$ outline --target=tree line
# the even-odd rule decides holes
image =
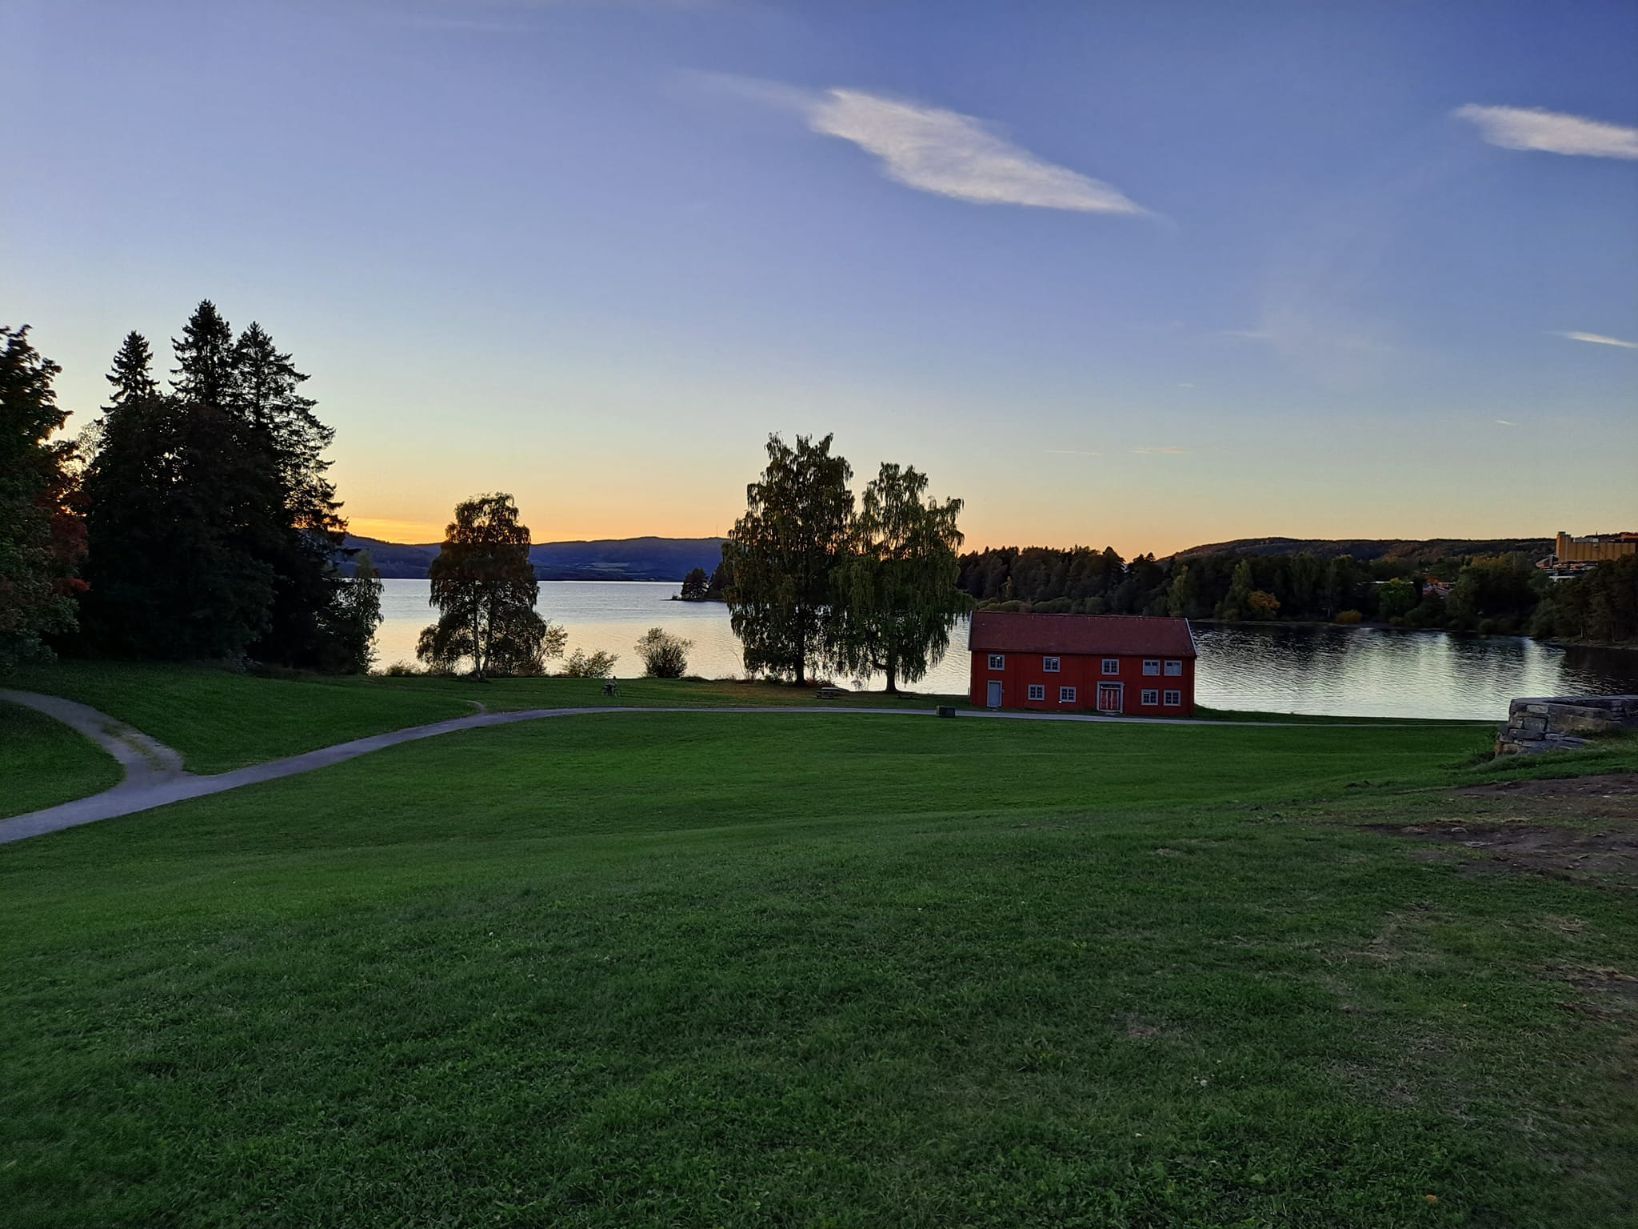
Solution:
[[[308,379],[257,322],[236,334],[209,300],[200,303],[172,343],[175,365],[162,385],[148,340],[137,331],[127,334],[111,362],[109,401],[76,441],[55,439],[66,419],[52,387],[60,368],[34,350],[26,329],[0,329],[0,666],[48,654],[52,646],[142,658],[185,659],[247,658],[284,666],[336,671],[367,670],[379,614],[380,585],[366,556],[348,580],[337,566],[346,526],[325,455],[334,437],[300,387]]]
[[[1454,558],[1434,569],[1401,560],[1358,561],[1347,555],[1323,558],[1308,551],[1283,557],[1221,550],[1161,561],[1146,553],[1126,562],[1113,548],[1008,548],[962,554],[959,587],[979,604],[1004,609],[1101,614],[1143,614],[1232,621],[1322,621],[1346,624],[1371,621],[1412,628],[1443,628],[1492,634],[1527,634],[1614,643],[1638,639],[1638,560],[1605,564],[1571,580],[1551,581],[1527,555],[1515,552]]]

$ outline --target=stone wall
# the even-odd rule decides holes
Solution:
[[[1511,701],[1508,723],[1499,730],[1495,748],[1496,755],[1533,753],[1558,749],[1571,749],[1586,746],[1589,737],[1629,730],[1638,731],[1638,695],[1621,696],[1522,698]]]

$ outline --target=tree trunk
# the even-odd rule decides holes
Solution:
[[[897,694],[896,675],[896,654],[890,648],[887,655],[885,671],[886,675],[886,693],[891,694]]]

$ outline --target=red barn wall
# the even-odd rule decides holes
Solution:
[[[1060,655],[1060,672],[1050,673],[1043,668],[1044,653],[1006,653],[1004,669],[995,672],[988,668],[989,651],[976,649],[972,651],[970,701],[976,707],[986,707],[988,683],[995,678],[1003,681],[1002,708],[1041,711],[1096,711],[1096,685],[1101,682],[1124,684],[1121,712],[1128,715],[1185,717],[1194,714],[1195,658],[1168,659],[1181,661],[1181,675],[1165,676],[1163,655],[1160,676],[1143,674],[1144,656],[1113,654],[1083,655]],[[1121,667],[1118,675],[1103,675],[1101,665],[1104,656],[1116,657]],[[1182,705],[1165,706],[1163,693],[1169,689],[1181,690]],[[1059,687],[1074,686],[1077,695],[1073,704],[1059,702]],[[1028,687],[1033,684],[1045,686],[1045,700],[1028,700]],[[1159,703],[1148,705],[1142,704],[1142,691],[1155,689]]]

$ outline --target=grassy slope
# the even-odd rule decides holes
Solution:
[[[1437,800],[1362,781],[1450,779],[1485,736],[1471,731],[1109,727],[615,715],[458,735],[308,776],[0,849],[0,1203],[17,1226],[133,1223],[302,1225],[443,1224],[1219,1225],[1618,1224],[1638,1193],[1629,1020],[1563,1009],[1573,992],[1544,969],[1630,962],[1638,925],[1629,899],[1588,887],[1421,861],[1410,844],[1305,820],[1313,810],[1370,804],[1412,815]]]
[[[126,722],[182,752],[189,771],[216,773],[382,731],[467,714],[474,710],[453,695],[388,687],[383,680],[308,676],[290,679],[257,677],[206,667],[110,662],[61,662],[21,671],[7,679],[7,686],[68,696]]]
[[[0,702],[0,818],[53,805],[116,785],[121,775],[117,762],[63,724],[32,710]]]
[[[557,678],[475,681],[470,679],[301,676],[264,677],[211,668],[149,663],[69,661],[28,669],[5,680],[9,686],[67,696],[114,716],[182,751],[192,772],[215,773],[381,731],[471,713],[477,704],[496,711],[541,707],[621,706],[698,707],[730,705],[823,707],[843,705],[922,709],[945,703],[966,707],[965,696],[852,692],[840,701],[817,701],[812,690],[761,682],[621,679],[616,696],[604,696],[601,681]],[[1304,723],[1357,722],[1371,719],[1304,717],[1202,710],[1201,716],[1225,720],[1278,720]]]

